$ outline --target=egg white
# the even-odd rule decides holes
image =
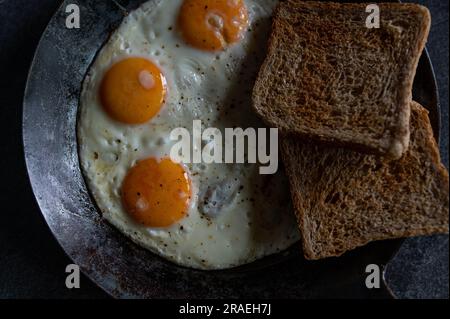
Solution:
[[[298,240],[299,236],[289,198],[289,190],[285,176],[281,173],[271,176],[259,175],[258,165],[240,164],[187,164],[185,168],[190,177],[194,195],[187,216],[178,223],[168,228],[147,228],[134,222],[125,211],[121,203],[120,188],[128,170],[139,160],[151,157],[168,157],[174,142],[168,139],[173,128],[182,127],[192,131],[192,120],[202,120],[204,126],[222,129],[226,127],[265,127],[251,112],[251,89],[264,54],[265,45],[270,27],[270,16],[277,1],[267,0],[246,0],[251,24],[243,41],[222,52],[204,52],[188,46],[177,32],[176,21],[182,0],[162,1],[148,1],[127,16],[98,54],[85,79],[81,96],[78,129],[81,165],[89,188],[105,219],[139,245],[180,265],[201,269],[224,269],[248,263],[260,258],[283,250]],[[98,97],[99,86],[103,76],[114,63],[130,56],[146,57],[160,67],[166,77],[168,90],[164,107],[156,117],[144,125],[125,125],[112,120],[103,110]],[[224,182],[238,188],[237,196],[216,216],[205,216],[199,209],[201,198],[208,186],[220,185]]]

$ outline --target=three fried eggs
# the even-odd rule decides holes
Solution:
[[[177,142],[169,140],[172,129],[182,127],[192,131],[193,120],[201,120],[204,126],[222,129],[229,127],[264,127],[250,110],[252,86],[264,54],[264,45],[270,26],[270,16],[277,1],[251,0],[161,0],[147,2],[127,16],[98,54],[85,79],[81,96],[78,129],[81,165],[89,188],[105,219],[139,245],[180,265],[201,269],[222,269],[242,265],[285,249],[298,240],[299,235],[290,203],[287,182],[284,174],[260,175],[258,165],[240,164],[186,164],[176,163],[170,159],[171,147]]]

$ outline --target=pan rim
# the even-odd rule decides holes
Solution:
[[[39,54],[44,48],[43,40],[49,32],[51,26],[51,22],[55,20],[59,12],[66,2],[65,0],[61,5],[47,26],[36,49],[36,52],[33,58],[28,75],[24,96],[22,121],[23,125],[22,130],[24,152],[26,163],[28,177],[33,190],[33,193],[50,230],[55,238],[66,254],[72,259],[74,259],[71,252],[67,250],[64,242],[62,242],[61,237],[58,237],[48,220],[48,216],[43,212],[48,209],[40,196],[40,191],[37,179],[39,176],[35,172],[33,163],[34,159],[32,148],[29,144],[30,139],[28,135],[32,132],[28,129],[32,123],[30,123],[29,114],[32,110],[33,101],[31,101],[34,93],[35,95],[33,84],[33,76],[36,72],[38,65],[37,61]],[[436,105],[438,121],[439,123],[437,133],[439,133],[441,117],[441,114],[439,102],[439,96],[437,93],[437,84],[432,63],[427,51],[425,49],[424,54],[429,65],[433,79],[433,85],[435,88],[434,94],[436,99]],[[96,283],[107,293],[116,297],[123,297],[124,295],[120,293],[115,293],[105,285],[99,284],[96,276],[93,275],[91,271],[87,270],[82,267],[83,271],[92,281]],[[393,253],[389,260],[393,258],[398,251],[399,246]],[[436,134],[436,139],[439,141],[440,134]],[[77,160],[78,158],[78,151],[77,153]]]

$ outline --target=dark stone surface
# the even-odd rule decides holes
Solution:
[[[448,261],[449,247],[448,236],[443,235],[439,236],[433,236],[410,239],[406,240],[395,259],[389,264],[386,278],[393,293],[399,298],[427,298],[448,298],[449,288],[448,276],[449,274]]]
[[[0,0],[0,109],[2,113],[0,119],[3,132],[0,147],[2,155],[0,159],[3,181],[0,186],[0,202],[2,209],[2,216],[0,224],[0,298],[101,298],[107,296],[86,278],[81,279],[82,289],[76,290],[65,289],[65,266],[71,262],[56,242],[47,227],[34,200],[27,178],[23,156],[21,136],[21,117],[23,92],[28,69],[37,43],[47,23],[61,1],[55,0]],[[448,236],[433,236],[424,238],[407,240],[391,266],[389,281],[392,289],[399,298],[448,298]],[[433,25],[428,47],[437,74],[440,91],[443,120],[442,141],[443,158],[448,167],[448,1],[434,0],[422,0],[421,2],[430,8],[433,18]]]
[[[390,264],[387,274],[387,279],[392,290],[398,298],[449,298],[449,245],[448,236],[432,236],[427,237],[407,239],[397,255]],[[441,136],[441,156],[448,169],[449,131],[449,98],[448,81],[449,41],[448,37],[449,23],[449,2],[440,0],[420,0],[419,3],[429,7],[432,15],[432,27],[427,47],[434,67],[440,93],[442,119]]]
[[[65,286],[65,267],[72,262],[59,246],[46,225],[33,196],[27,177],[23,156],[21,131],[23,94],[28,71],[37,43],[49,20],[61,2],[56,0],[0,0],[0,99],[2,136],[0,161],[3,181],[0,186],[0,201],[2,209],[0,227],[0,298],[74,298],[107,297],[105,293],[85,278],[81,278],[82,290],[68,290]]]

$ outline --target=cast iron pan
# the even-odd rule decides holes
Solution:
[[[77,151],[76,128],[78,101],[82,81],[93,58],[110,34],[120,23],[126,11],[137,7],[144,0],[124,1],[77,1],[81,10],[81,29],[65,29],[66,5],[75,1],[64,2],[49,24],[40,42],[30,73],[24,101],[23,127],[25,154],[32,187],[43,214],[52,232],[67,254],[80,266],[84,273],[115,298],[248,298],[389,297],[388,289],[368,290],[365,286],[365,267],[369,264],[386,265],[399,248],[401,240],[377,242],[351,252],[342,257],[313,262],[303,259],[299,244],[283,253],[243,267],[224,271],[199,271],[180,267],[168,262],[137,246],[108,224],[102,220],[88,192],[80,170]],[[416,100],[429,108],[436,136],[439,136],[439,108],[435,78],[429,58],[426,52],[422,57],[414,88],[414,96]]]

